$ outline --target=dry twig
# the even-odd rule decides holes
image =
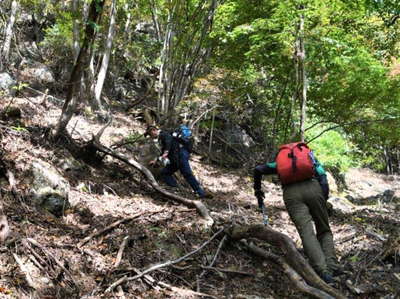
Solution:
[[[125,248],[128,243],[129,239],[129,236],[125,236],[120,246],[115,262],[113,267],[116,268],[118,267],[122,259],[122,256]]]
[[[78,248],[80,248],[83,246],[93,238],[98,236],[116,227],[122,223],[124,223],[135,219],[145,214],[153,215],[154,214],[164,211],[164,209],[160,209],[162,210],[152,211],[153,212],[143,211],[129,217],[124,218],[117,221],[109,225],[103,229],[99,231],[94,232],[88,236],[84,238],[81,242],[78,243]]]
[[[241,271],[235,270],[231,270],[225,269],[209,266],[202,266],[201,268],[208,270],[213,270],[213,271],[226,273],[242,275],[247,276],[256,276],[253,273]]]
[[[65,273],[69,275],[72,281],[76,288],[79,288],[79,286],[71,272],[67,269],[65,267],[63,263],[56,258],[53,254],[48,251],[40,244],[35,240],[31,238],[26,238],[27,241],[32,244],[41,249],[46,256],[51,258]]]
[[[218,256],[222,247],[225,242],[227,238],[227,235],[225,235],[222,239],[213,258],[213,259],[209,265],[208,267],[201,267],[204,269],[200,275],[199,274],[198,278],[202,278],[205,274],[209,268],[213,268],[214,264],[215,263]]]
[[[114,288],[123,283],[129,281],[135,280],[142,277],[147,274],[153,271],[179,263],[185,260],[192,255],[200,251],[201,250],[212,241],[220,234],[223,232],[224,228],[221,228],[218,232],[213,235],[210,239],[203,243],[200,247],[177,259],[171,261],[167,261],[163,263],[155,265],[145,270],[140,274],[136,275],[132,277],[126,277],[126,276],[118,280],[112,284],[106,289],[105,293],[111,292]]]
[[[36,289],[36,287],[27,268],[25,266],[19,257],[14,253],[13,252],[13,256],[21,271],[25,276],[26,280],[28,284],[31,288]]]

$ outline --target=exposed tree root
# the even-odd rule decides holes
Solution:
[[[92,140],[82,147],[76,144],[76,143],[67,132],[64,132],[62,136],[66,142],[69,149],[76,156],[81,156],[85,161],[90,162],[91,159],[95,162],[99,160],[98,152],[104,153],[105,155],[109,155],[140,171],[141,173],[145,175],[153,189],[167,197],[190,208],[195,208],[198,212],[206,221],[206,226],[211,227],[214,223],[214,221],[210,215],[209,211],[205,205],[199,200],[191,200],[169,192],[162,188],[155,179],[152,173],[144,166],[135,160],[128,158],[112,149],[101,144],[100,139],[105,130],[112,122],[112,118],[110,117],[108,122],[103,126],[95,136],[93,136]]]
[[[152,187],[157,191],[169,198],[186,206],[191,208],[195,208],[199,213],[207,222],[207,226],[212,226],[214,222],[208,211],[207,207],[200,201],[196,200],[190,200],[181,196],[171,193],[162,188],[157,182],[154,177],[152,173],[145,167],[133,159],[126,157],[103,145],[94,138],[92,141],[92,145],[96,150],[109,155],[121,161],[138,170],[145,175],[149,182]]]
[[[346,298],[339,291],[328,285],[318,276],[305,259],[297,250],[293,241],[286,235],[276,231],[265,225],[245,225],[241,226],[235,226],[227,230],[227,232],[233,240],[239,240],[249,238],[256,238],[268,242],[268,243],[281,249],[285,260],[276,259],[276,262],[280,263],[286,273],[299,289],[318,298],[330,298],[330,296],[337,298]],[[254,246],[252,250],[259,255],[264,255],[263,250],[259,249],[259,250]],[[266,257],[273,258],[274,256],[267,253]],[[309,286],[308,286],[301,280],[304,279]]]

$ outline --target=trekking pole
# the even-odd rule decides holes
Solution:
[[[263,202],[262,206],[261,210],[262,208],[263,223],[264,225],[268,225],[269,223],[269,218],[267,213],[266,210],[264,203]]]

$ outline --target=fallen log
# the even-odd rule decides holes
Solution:
[[[305,259],[298,251],[293,241],[286,235],[274,230],[268,226],[262,225],[244,225],[242,226],[236,225],[226,230],[226,233],[230,236],[232,240],[238,240],[250,238],[254,238],[265,241],[274,246],[278,247],[282,250],[284,261],[292,268],[311,286],[324,292],[336,298],[346,298],[340,292],[327,284],[319,277]]]

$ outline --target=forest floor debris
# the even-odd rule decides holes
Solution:
[[[201,218],[196,210],[169,201],[146,184],[142,175],[115,159],[106,156],[101,165],[89,165],[79,161],[74,161],[79,167],[65,169],[61,167],[66,160],[74,158],[65,149],[40,143],[29,128],[44,128],[55,123],[61,107],[48,102],[45,110],[40,99],[17,98],[12,102],[22,110],[21,119],[10,122],[2,121],[0,129],[2,158],[15,176],[12,191],[7,180],[0,180],[0,189],[14,238],[0,249],[0,298],[29,298],[32,294],[41,298],[110,298],[104,291],[114,282],[125,277],[141,276],[134,280],[127,281],[114,291],[113,296],[123,295],[127,298],[255,298],[303,298],[278,266],[243,250],[238,250],[238,245],[221,238],[212,241],[201,251],[169,267],[157,269],[146,275],[142,272],[166,261],[176,261],[197,249],[216,232],[198,224]],[[335,211],[331,221],[338,255],[346,273],[338,278],[334,286],[349,298],[394,298],[400,295],[400,269],[398,249],[389,250],[384,241],[398,234],[399,212],[395,205],[387,205],[384,209],[365,209],[346,214]],[[194,155],[192,163],[195,174],[215,196],[203,202],[216,222],[214,226],[225,225],[224,221],[250,225],[262,223],[262,216],[257,209],[247,169],[230,170],[209,164]],[[29,165],[33,159],[40,159],[55,165],[71,185],[70,199],[72,207],[63,217],[58,218],[35,208],[30,201],[28,181]],[[287,214],[282,200],[280,188],[270,182],[264,182],[267,190],[266,203],[271,227],[291,238],[302,253],[301,242],[294,226]],[[116,113],[118,117],[102,136],[102,142],[109,146],[123,139],[133,132],[143,133],[143,125]],[[92,132],[97,132],[102,125],[82,114],[77,114],[71,122],[75,138],[90,140]],[[195,198],[186,185],[172,191],[185,198]],[[279,257],[279,250],[257,240],[257,246]],[[398,179],[385,181],[398,191]],[[28,242],[33,252],[21,240],[34,240],[39,246]],[[371,175],[360,171],[360,181],[366,179],[361,175]],[[125,221],[142,214],[133,221]],[[0,105],[8,105],[4,100]]]

